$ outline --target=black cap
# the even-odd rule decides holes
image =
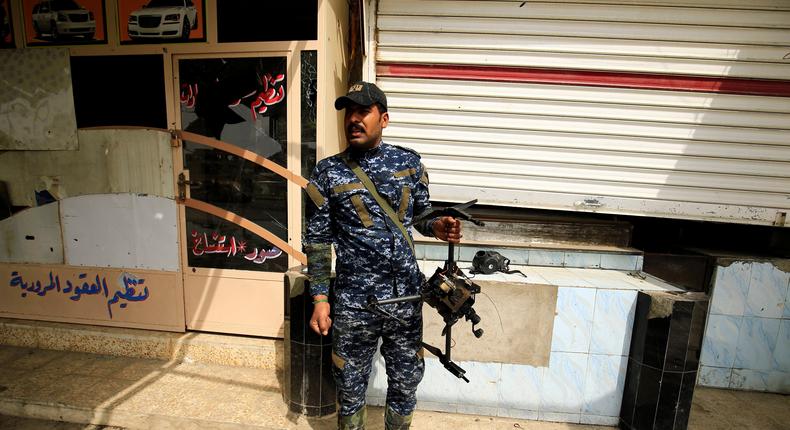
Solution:
[[[351,86],[348,91],[347,95],[339,97],[335,101],[335,106],[336,110],[341,110],[346,108],[349,104],[353,103],[365,106],[369,106],[375,103],[380,104],[382,113],[387,111],[387,102],[386,95],[374,84],[363,81],[359,81]]]

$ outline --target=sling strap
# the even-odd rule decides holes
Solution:
[[[414,248],[412,240],[405,227],[400,221],[397,214],[382,196],[378,192],[374,184],[357,162],[347,157],[343,157],[343,160],[346,164],[358,178],[390,219],[398,228],[409,245],[413,252]]]

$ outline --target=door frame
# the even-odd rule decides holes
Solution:
[[[184,169],[181,133],[183,126],[181,121],[179,70],[179,60],[223,58],[243,58],[286,57],[286,147],[287,155],[285,168],[271,169],[282,176],[292,175],[287,179],[287,194],[286,199],[288,230],[287,245],[298,253],[301,248],[301,232],[302,188],[307,182],[301,176],[301,54],[303,50],[315,50],[314,47],[299,46],[303,49],[278,49],[253,51],[182,53],[170,55],[168,84],[166,89],[169,95],[168,110],[169,122],[173,127],[173,165],[175,196],[179,196],[178,183],[179,175],[185,173],[188,180],[188,172]],[[217,300],[216,293],[246,284],[248,292],[254,289],[249,282],[257,283],[279,297],[271,303],[275,308],[284,306],[283,285],[285,273],[194,267],[188,265],[188,246],[190,239],[187,234],[185,215],[187,206],[183,200],[177,199],[178,220],[179,254],[184,292],[186,325],[188,330],[217,331],[273,337],[282,337],[282,326],[276,332],[272,331],[274,320],[265,324],[267,328],[251,328],[247,330],[235,322],[207,321],[200,317],[211,313],[206,302]],[[204,291],[204,295],[211,291],[212,297],[199,300],[197,316],[189,313],[196,306],[189,290],[199,279],[210,280]],[[303,255],[296,257],[283,248],[288,255],[288,268],[304,263]],[[268,315],[284,320],[284,311],[268,309]],[[228,308],[222,312],[232,312],[229,302],[219,299],[219,306]],[[246,227],[240,223],[228,220],[256,234],[255,230]],[[189,199],[189,189],[187,185],[185,198]],[[231,145],[239,150],[252,154],[238,147]]]

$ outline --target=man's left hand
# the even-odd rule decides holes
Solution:
[[[432,225],[432,229],[435,237],[441,240],[456,244],[459,243],[462,236],[461,231],[461,221],[450,216],[444,216],[437,219]]]

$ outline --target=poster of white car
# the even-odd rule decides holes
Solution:
[[[189,40],[191,30],[198,28],[198,17],[197,10],[192,0],[151,0],[140,9],[134,11],[129,15],[127,28],[129,38],[134,40],[149,39],[176,39]]]
[[[32,10],[32,24],[37,38],[41,39],[44,34],[55,40],[73,36],[81,36],[87,39],[93,39],[96,31],[96,24],[94,13],[88,10],[73,0],[42,0],[35,5]]]

